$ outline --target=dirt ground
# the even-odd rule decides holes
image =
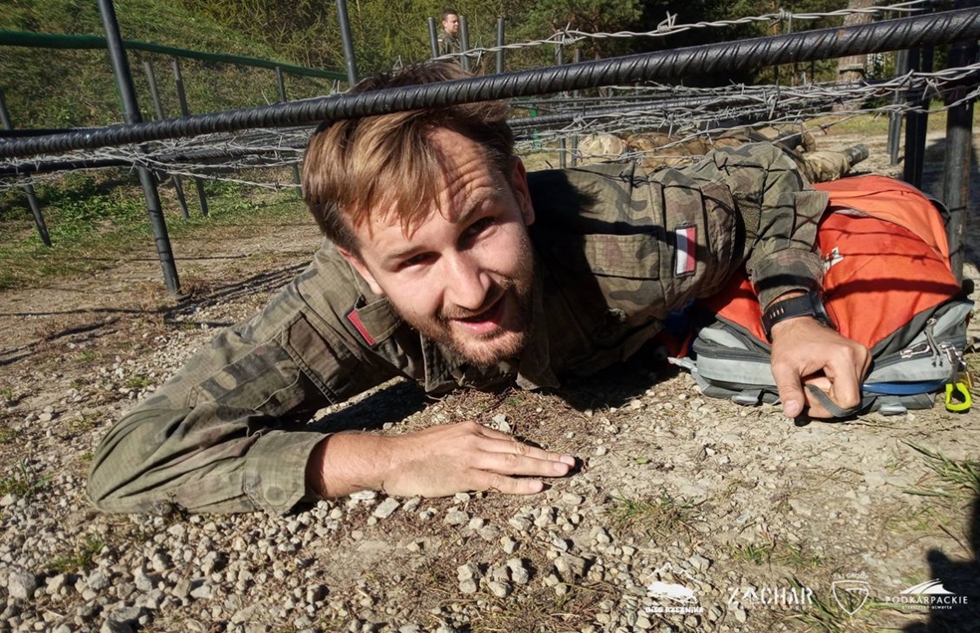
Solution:
[[[219,329],[249,316],[305,265],[318,243],[313,224],[255,227],[252,237],[174,244],[187,300],[177,303],[162,290],[160,267],[148,250],[88,278],[63,280],[38,289],[0,293],[0,477],[11,492],[0,501],[0,588],[5,588],[0,630],[104,630],[112,622],[152,631],[292,630],[397,631],[849,631],[898,630],[914,633],[980,630],[980,503],[977,472],[964,463],[980,456],[980,413],[952,414],[940,407],[893,417],[870,414],[845,423],[793,424],[771,406],[748,408],[702,396],[689,376],[652,360],[638,359],[592,379],[567,382],[557,393],[461,393],[433,402],[407,383],[397,383],[323,416],[317,424],[375,425],[396,433],[438,422],[474,419],[581,458],[582,470],[530,499],[478,494],[438,500],[400,500],[395,512],[381,517],[382,495],[321,504],[287,516],[132,517],[98,515],[84,499],[84,478],[96,443],[121,414],[161,382]],[[884,140],[836,136],[818,140],[826,149],[866,141],[873,157],[858,172],[897,173],[887,162]],[[40,587],[21,602],[13,597],[14,569],[29,570]],[[942,139],[930,139],[926,182],[941,180]],[[940,580],[944,597],[901,592],[930,580]],[[98,590],[97,571],[112,581]],[[112,615],[132,607],[135,617]]]

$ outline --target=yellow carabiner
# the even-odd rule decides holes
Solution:
[[[945,390],[945,406],[948,411],[953,412],[964,412],[970,410],[972,403],[972,397],[968,385],[962,381],[957,381],[956,383],[947,384]]]

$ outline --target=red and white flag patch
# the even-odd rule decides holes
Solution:
[[[681,276],[694,274],[696,265],[697,227],[693,225],[691,226],[679,227],[675,230],[675,276]]]

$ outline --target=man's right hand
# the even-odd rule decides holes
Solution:
[[[382,436],[354,433],[343,433],[329,436],[314,449],[307,468],[307,482],[320,497],[337,497],[366,489],[382,490],[390,495],[435,497],[470,491],[493,490],[510,494],[533,494],[541,491],[545,485],[538,477],[564,477],[575,465],[574,457],[551,452],[522,443],[511,436],[474,422],[436,426],[400,436]]]

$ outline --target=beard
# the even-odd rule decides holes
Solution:
[[[404,320],[426,338],[434,341],[451,354],[479,368],[489,368],[505,360],[518,358],[526,346],[530,336],[533,295],[533,257],[529,245],[525,244],[521,250],[520,260],[521,266],[516,276],[495,280],[482,306],[476,310],[465,310],[458,308],[445,308],[433,317],[425,317],[401,315]],[[481,334],[470,332],[454,322],[484,315],[488,311],[500,314],[499,326],[492,331]]]

